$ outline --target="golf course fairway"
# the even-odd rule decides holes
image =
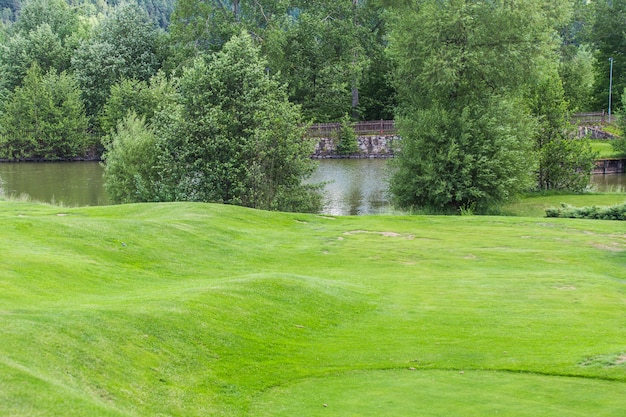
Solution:
[[[17,201],[0,202],[0,416],[473,416],[624,416],[626,411],[626,224],[622,222],[526,217],[466,216],[382,216],[342,217],[264,212],[232,206],[192,203],[171,203],[72,208]]]

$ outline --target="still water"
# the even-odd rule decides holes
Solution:
[[[18,197],[25,195],[34,200],[62,204],[69,206],[105,205],[110,203],[103,186],[102,166],[95,162],[60,162],[56,163],[0,163],[0,197],[4,195]],[[323,214],[340,215],[359,215],[384,213],[392,210],[387,189],[387,181],[390,176],[386,159],[330,159],[319,161],[319,166],[309,182],[325,182]],[[611,175],[593,175],[592,180],[592,188],[597,191],[626,193],[626,174],[613,174]]]
[[[4,195],[15,197],[27,196],[36,201],[49,202],[71,206],[104,205],[109,203],[103,184],[103,167],[97,162],[48,162],[42,163],[32,162],[21,162],[19,163],[0,163],[0,197]]]

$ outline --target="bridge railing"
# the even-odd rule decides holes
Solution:
[[[378,121],[366,121],[353,123],[352,125],[357,135],[392,135],[397,133],[394,120],[380,120]],[[320,123],[318,124],[314,124],[309,127],[309,136],[314,137],[330,137],[335,136],[341,127],[341,123]]]
[[[578,113],[571,115],[571,123],[577,125],[600,125],[604,124],[608,122],[608,114],[604,111],[600,112],[592,112]]]
[[[397,130],[394,120],[379,120],[377,121],[369,121],[355,122],[352,125],[357,135],[393,135],[397,134]],[[599,112],[592,112],[578,113],[571,115],[571,123],[577,125],[601,125],[608,122],[608,114],[604,111]],[[309,137],[334,137],[341,128],[341,123],[319,123],[313,124],[309,127]]]

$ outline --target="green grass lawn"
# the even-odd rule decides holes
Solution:
[[[592,140],[591,143],[592,150],[598,154],[598,158],[602,159],[609,158],[617,158],[621,156],[614,150],[609,140]]]
[[[626,381],[626,225],[622,222],[516,217],[373,216],[349,217],[270,213],[229,206],[185,203],[132,205],[85,208],[64,208],[25,202],[0,202],[0,416],[450,416],[623,416]]]
[[[567,204],[578,207],[601,206],[609,206],[626,203],[626,194],[622,193],[584,193],[582,194],[563,194],[541,195],[530,195],[515,202],[508,204],[501,209],[501,213],[505,215],[528,217],[545,217],[546,209],[551,208],[558,208],[563,204]]]

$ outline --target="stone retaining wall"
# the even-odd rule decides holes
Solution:
[[[336,151],[336,139],[332,138],[320,138],[311,157],[320,159],[329,158],[389,158],[394,156],[394,146],[396,146],[400,136],[394,135],[378,135],[376,136],[358,136],[357,139],[359,149],[358,153],[346,155],[339,155]]]
[[[578,127],[578,133],[579,137],[589,137],[592,139],[614,139],[615,137],[614,135],[603,130],[601,126],[588,126],[582,125]]]

